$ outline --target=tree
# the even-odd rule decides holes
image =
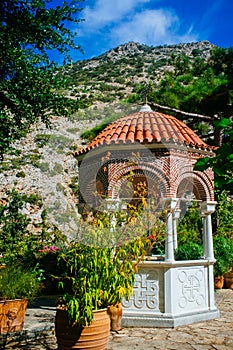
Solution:
[[[0,154],[1,160],[12,147],[13,142],[26,135],[31,125],[40,119],[49,126],[50,115],[68,115],[78,107],[78,102],[58,93],[59,89],[66,87],[66,81],[55,63],[49,59],[49,52],[56,51],[64,57],[65,62],[69,62],[69,49],[81,49],[75,43],[75,34],[71,26],[80,22],[79,14],[81,10],[80,2],[85,0],[67,0],[60,6],[52,7],[49,0],[2,0],[0,4]]]
[[[183,55],[176,61],[176,68],[175,73],[169,72],[148,97],[150,101],[154,101],[157,103],[152,103],[157,109],[170,111],[183,119],[189,119],[188,125],[192,127],[198,126],[197,121],[209,123],[214,132],[208,134],[208,136],[214,138],[214,144],[219,147],[215,152],[216,156],[212,158],[204,158],[199,160],[196,165],[196,170],[203,170],[209,167],[213,168],[215,175],[215,185],[217,190],[221,191],[226,190],[228,193],[233,194],[233,122],[232,118],[233,112],[232,98],[233,84],[233,48],[228,49],[216,48],[211,52],[210,58],[206,63],[196,58],[192,66],[185,58],[185,67],[182,66]],[[189,67],[189,71],[185,68]]]
[[[199,170],[202,171],[211,166],[215,174],[215,188],[220,192],[225,190],[229,194],[233,195],[233,120],[226,118],[224,118],[219,121],[214,122],[216,127],[224,132],[225,137],[223,138],[225,139],[222,145],[215,151],[216,155],[212,158],[207,157],[199,160],[198,161],[195,166],[195,170]]]

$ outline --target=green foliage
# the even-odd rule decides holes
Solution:
[[[79,191],[78,176],[75,176],[71,178],[71,184],[70,182],[69,186],[72,190],[72,191],[77,197],[78,198]]]
[[[113,112],[110,116],[108,116],[102,120],[101,124],[98,125],[80,134],[81,138],[86,139],[89,141],[90,141],[94,138],[107,126],[112,122],[118,118],[119,118],[119,114]]]
[[[185,243],[180,245],[175,251],[175,259],[178,260],[196,260],[200,259],[203,255],[203,250],[202,246],[196,243],[190,241],[190,242]]]
[[[175,256],[176,260],[195,260],[199,259],[203,256],[202,239],[202,219],[200,215],[197,207],[194,202],[187,210],[186,214],[182,218],[178,226],[177,230],[178,236],[177,235],[178,241],[178,247],[175,251]]]
[[[98,125],[89,130],[85,131],[82,133],[80,134],[81,138],[86,139],[89,141],[90,141],[96,137],[108,124],[107,122],[105,123],[100,124],[102,125]]]
[[[38,168],[42,171],[40,172],[48,172],[50,168],[50,164],[47,162],[42,162],[38,164]]]
[[[70,321],[83,325],[90,324],[93,316],[93,310],[105,308],[111,304],[119,302],[124,298],[129,299],[133,291],[133,286],[138,265],[152,249],[160,233],[164,226],[160,225],[156,226],[152,224],[152,219],[157,222],[155,218],[154,213],[144,212],[144,217],[140,207],[139,211],[134,205],[129,205],[128,210],[123,212],[121,210],[112,212],[107,210],[89,213],[84,218],[84,222],[80,222],[80,234],[75,237],[73,242],[69,242],[66,247],[60,254],[59,262],[63,266],[64,274],[61,276],[57,276],[59,285],[63,294],[61,300],[60,305],[66,308],[70,317]],[[144,219],[150,219],[152,230],[149,231]],[[114,215],[114,229],[112,223],[112,215]],[[144,208],[143,197],[142,199],[142,205]]]
[[[41,285],[40,274],[35,270],[26,270],[21,266],[12,265],[8,265],[5,267],[0,269],[0,300],[7,300],[18,299],[22,298],[31,299],[38,295],[41,289]]]
[[[37,134],[35,138],[35,141],[39,147],[42,147],[46,145],[49,141],[51,137],[51,134]]]
[[[210,158],[208,157],[198,160],[196,164],[194,169],[202,171],[211,166],[215,174],[215,184],[216,190],[221,191],[225,190],[229,192],[229,194],[233,194],[233,185],[232,187],[233,181],[233,123],[229,118],[224,118],[214,124],[216,127],[221,129],[227,136],[226,140],[215,152],[215,157]]]
[[[232,87],[233,80],[232,75],[233,77],[233,49],[232,47],[225,49],[217,47],[212,52],[212,54],[210,60],[210,66],[213,68],[216,75],[224,75],[228,78],[230,87]]]
[[[204,70],[199,77],[194,77],[189,71],[185,71],[181,74],[173,76],[171,73],[166,75],[164,79],[160,82],[156,91],[149,95],[149,99],[158,103],[168,106],[180,109],[185,111],[189,111],[193,112],[202,113],[202,106],[201,104],[204,99],[210,96],[218,93],[220,89],[221,89],[227,85],[227,79],[223,76],[215,76],[213,70],[209,68]],[[208,114],[212,115],[212,109],[210,114],[209,111],[204,111]],[[175,103],[173,102],[174,96],[176,96]]]
[[[178,237],[178,245],[186,244],[187,243],[191,242],[199,244],[201,244],[202,224],[202,219],[199,213],[197,206],[193,203],[188,209],[185,214],[182,218],[177,228]]]
[[[108,248],[94,247],[77,243],[71,243],[65,251],[60,256],[60,262],[65,268],[66,272],[63,276],[59,278],[59,286],[64,293],[62,297],[61,304],[65,304],[69,314],[71,321],[83,325],[90,324],[93,317],[93,310],[101,309],[120,301],[124,297],[128,300],[132,293],[136,267],[139,261],[139,257],[144,254],[144,243],[142,239],[138,238],[134,242],[125,244],[120,247],[114,248]]]
[[[68,53],[70,48],[79,49],[74,42],[76,35],[71,29],[71,25],[79,23],[80,0],[63,2],[62,6],[51,7],[48,0],[2,0],[0,7],[0,50],[2,54],[0,64],[0,155],[1,159],[11,148],[14,141],[26,135],[31,125],[40,119],[48,125],[50,115],[68,115],[78,108],[79,103],[57,92],[67,86],[67,81],[64,77],[62,69],[58,72],[56,65],[49,60],[49,51],[56,51],[63,56],[66,61],[69,57]]]
[[[221,276],[225,274],[233,264],[233,242],[232,238],[224,237],[225,236],[220,236],[216,235],[218,236],[214,236],[213,241],[214,250],[214,254],[216,261],[214,265],[214,275],[217,276]]]
[[[21,211],[24,205],[24,198],[14,189],[10,194],[10,201],[5,205],[0,205],[0,220],[1,228],[0,232],[1,250],[9,251],[10,252],[20,245],[23,237],[27,235],[28,231],[27,232],[27,227],[30,221],[31,220],[25,216]]]
[[[177,56],[174,62],[175,70],[175,75],[182,75],[186,73],[189,73],[191,69],[191,63],[189,58],[185,54],[181,54]]]
[[[16,175],[16,177],[23,178],[27,177],[26,176],[25,172],[23,171],[19,171]]]
[[[226,191],[220,192],[216,191],[216,202],[217,200],[216,210],[214,214],[212,215],[213,219],[213,225],[215,230],[215,234],[227,237],[233,239],[233,200]]]
[[[51,245],[58,244],[58,242],[64,242],[64,238],[57,229],[47,223],[47,215],[45,211],[41,211],[41,221],[34,223],[24,211],[28,203],[38,209],[37,210],[41,208],[43,204],[41,198],[38,194],[33,194],[27,195],[18,193],[14,188],[8,195],[7,202],[0,205],[0,251],[4,258],[4,262],[6,265],[15,263],[23,266],[27,269],[35,268],[37,265],[37,252],[45,245]]]

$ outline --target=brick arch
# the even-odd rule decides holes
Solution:
[[[187,172],[182,174],[182,175],[179,179],[176,191],[176,197],[181,197],[183,196],[185,192],[189,191],[193,192],[196,198],[203,201],[214,200],[213,195],[213,181],[203,172],[204,173],[198,172]]]
[[[135,177],[145,176],[146,179],[153,182],[158,185],[159,185],[160,192],[162,196],[166,197],[166,196],[169,191],[169,180],[161,170],[155,167],[151,167],[147,165],[141,165],[141,163],[139,167],[139,165],[135,165],[127,166],[121,168],[120,171],[116,171],[111,178],[110,182],[109,183],[109,195],[113,198],[117,198],[119,194],[120,189],[124,181],[126,181],[127,175],[131,175]]]

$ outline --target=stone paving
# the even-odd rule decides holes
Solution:
[[[150,350],[154,349],[163,350],[233,350],[233,290],[229,289],[216,290],[216,302],[220,311],[220,319],[197,323],[187,326],[180,326],[172,329],[170,328],[125,328],[117,332],[112,332],[109,339],[107,350]],[[23,349],[30,350],[53,350],[57,349],[56,341],[53,329],[53,323],[55,311],[55,307],[47,305],[40,307],[36,305],[28,310],[25,323],[25,327],[32,335],[32,340],[22,341],[19,346],[16,341],[8,344],[5,349],[12,349],[19,350]],[[37,336],[32,332],[37,328]]]

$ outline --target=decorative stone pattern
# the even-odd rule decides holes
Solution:
[[[134,286],[134,295],[129,301],[123,300],[123,307],[127,309],[128,308],[132,309],[141,310],[144,312],[151,311],[159,311],[159,286],[158,275],[157,271],[152,270],[136,274],[136,280]]]
[[[175,304],[178,312],[183,312],[206,307],[205,278],[204,268],[200,268],[196,269],[188,268],[190,269],[182,269],[177,271],[178,293],[177,298],[179,303]]]

